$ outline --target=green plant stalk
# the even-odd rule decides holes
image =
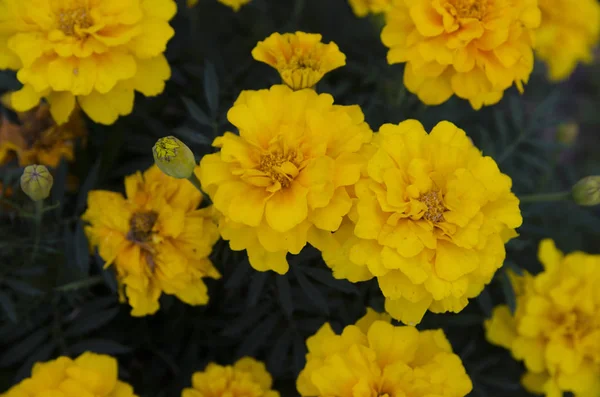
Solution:
[[[195,173],[192,173],[192,174],[187,180],[201,193],[206,196],[205,192],[202,190],[200,182],[196,176]]]
[[[562,191],[564,192],[548,193],[527,195],[519,197],[520,202],[523,203],[549,202],[564,201],[571,199],[571,191]]]
[[[34,245],[31,258],[31,263],[35,262],[39,250],[39,246],[41,241],[41,235],[42,223],[44,211],[44,200],[35,201],[34,224],[35,230]]]

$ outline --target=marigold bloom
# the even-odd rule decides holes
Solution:
[[[58,126],[51,117],[48,105],[42,104],[29,111],[16,113],[21,124],[13,124],[8,119],[0,117],[0,165],[8,162],[16,155],[20,166],[25,166],[33,164],[40,164],[52,167],[58,166],[61,159],[65,158],[70,161],[74,160],[74,147],[75,139],[79,137],[85,137],[86,133],[85,125],[77,109],[73,112],[67,123]]]
[[[562,396],[564,392],[571,392],[577,397],[600,396],[600,294],[598,288],[600,281],[600,255],[591,255],[581,252],[574,252],[565,256],[555,246],[553,240],[547,239],[540,243],[538,256],[545,269],[535,277],[527,273],[522,276],[510,274],[516,295],[516,311],[513,315],[505,304],[494,309],[492,318],[485,322],[487,337],[490,342],[509,349],[515,359],[524,361],[527,372],[522,380],[523,385],[533,393],[544,394],[549,397]]]
[[[332,42],[325,44],[321,42],[322,38],[321,34],[313,34],[301,32],[281,34],[274,33],[263,41],[259,42],[252,51],[252,55],[255,60],[268,64],[278,71],[284,83],[294,90],[314,87],[326,73],[345,65],[345,55],[341,52],[336,44]]]
[[[392,0],[348,0],[354,14],[358,17],[364,17],[370,14],[376,14],[384,12],[391,6]]]
[[[132,111],[135,90],[147,96],[157,95],[163,91],[165,82],[170,76],[170,68],[163,54],[167,43],[174,33],[168,22],[176,12],[175,0],[0,0],[0,69],[18,69],[17,77],[24,87],[12,95],[12,104],[17,111],[26,111],[36,106],[43,97],[49,102],[52,115],[58,124],[66,122],[77,103],[90,118],[99,123],[112,124],[119,116],[128,114]]]
[[[377,277],[381,289],[386,298],[386,310],[395,318],[410,324],[419,322],[427,309],[433,312],[459,312],[467,305],[468,299],[477,296],[503,262],[505,255],[504,243],[516,234],[514,229],[522,224],[518,198],[511,192],[511,178],[501,173],[493,158],[483,156],[462,130],[448,122],[441,122],[428,135],[417,120],[408,120],[397,125],[385,124],[375,136],[373,142],[375,152],[367,164],[367,176],[355,185],[356,204],[348,219],[334,235],[315,244],[322,248],[325,261],[334,270],[334,276],[355,282]]]
[[[293,91],[284,85],[277,85],[268,90],[244,91],[228,113],[228,120],[239,129],[239,135],[228,132],[214,140],[213,145],[220,148],[220,152],[205,156],[201,161],[200,181],[217,209],[224,215],[220,222],[221,237],[229,241],[232,250],[247,250],[250,264],[259,271],[273,270],[281,275],[288,271],[287,253],[298,254],[311,238],[337,230],[352,204],[347,188],[358,181],[363,157],[359,150],[371,139],[372,133],[359,107],[333,105],[332,95],[318,94],[312,90]]]
[[[483,106],[498,103],[505,92],[514,82],[519,90],[523,92],[523,84],[527,82],[533,67],[532,37],[534,30],[540,23],[540,11],[535,0],[394,0],[392,8],[386,13],[386,25],[382,33],[382,41],[390,50],[387,57],[389,64],[406,63],[404,83],[408,90],[416,94],[426,105],[442,104],[454,94],[469,101],[474,109],[479,109]]]
[[[192,388],[187,388],[182,391],[181,397],[275,397],[279,397],[279,392],[271,390],[272,384],[272,379],[270,375],[267,371],[264,364],[250,357],[244,357],[237,361],[234,365],[224,366],[218,365],[214,363],[210,363],[204,371],[194,373],[192,377]]]
[[[85,396],[108,397],[137,397],[130,385],[118,379],[118,364],[116,359],[110,356],[86,352],[74,360],[65,356],[43,363],[37,363],[33,366],[31,376],[23,380],[1,396],[5,397],[48,396],[80,397]]]
[[[451,346],[442,330],[418,331],[415,327],[390,325],[390,320],[368,309],[367,315],[354,325],[346,326],[341,335],[335,334],[327,322],[307,342],[308,351],[305,368],[301,372],[297,381],[297,389],[302,396],[336,396],[343,397],[366,396],[419,396],[464,397],[472,390],[472,385],[459,357],[452,352]]]
[[[132,308],[131,315],[142,316],[155,313],[159,308],[158,300],[162,292],[172,295],[191,305],[203,305],[209,301],[203,277],[221,278],[208,257],[219,235],[212,207],[197,209],[203,197],[192,184],[185,180],[171,178],[160,171],[155,165],[143,173],[139,172],[125,179],[126,199],[119,193],[108,191],[91,191],[88,196],[88,209],[81,218],[91,224],[84,229],[92,247],[97,247],[99,254],[106,262],[106,267],[114,263],[121,290],[121,300],[127,299]]]
[[[556,81],[562,80],[570,76],[579,62],[590,63],[593,59],[593,52],[600,36],[600,6],[597,0],[580,0],[575,4],[569,0],[538,0],[542,15],[542,23],[536,33],[536,54],[547,63],[549,70],[549,76],[551,80]]]

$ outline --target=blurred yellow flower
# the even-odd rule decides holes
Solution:
[[[367,396],[412,396],[465,397],[472,389],[472,383],[465,371],[460,358],[452,352],[451,346],[442,330],[418,331],[415,327],[391,325],[389,320],[368,309],[367,315],[356,324],[345,327],[341,335],[336,335],[328,323],[322,326],[306,343],[308,348],[307,361],[297,380],[297,390],[303,396],[333,396],[344,397]]]
[[[121,301],[127,300],[132,307],[131,316],[142,316],[155,313],[159,308],[158,300],[162,292],[172,295],[191,305],[204,305],[209,299],[203,278],[208,277],[218,279],[220,275],[208,257],[219,235],[212,207],[197,209],[203,199],[201,194],[189,181],[172,178],[164,174],[154,165],[143,173],[139,172],[125,178],[126,199],[119,193],[108,191],[91,191],[88,196],[88,208],[81,218],[89,224],[85,230],[92,247],[97,247],[99,255],[106,261],[106,267],[114,263],[121,292]]]
[[[545,269],[535,277],[527,273],[522,276],[510,275],[516,294],[516,311],[514,316],[505,304],[494,309],[492,318],[484,323],[489,342],[509,349],[515,359],[524,361],[527,372],[522,379],[523,384],[531,393],[544,394],[548,397],[562,396],[564,392],[571,392],[577,397],[600,396],[600,295],[598,287],[600,283],[600,255],[591,255],[580,252],[574,252],[565,256],[555,246],[553,240],[547,239],[540,243],[538,255]]]
[[[214,363],[210,363],[204,371],[195,372],[192,377],[192,388],[187,388],[182,391],[181,397],[279,397],[279,392],[272,390],[272,378],[265,368],[264,364],[250,357],[244,357],[237,361],[234,365],[224,366],[218,365]]]
[[[252,55],[255,60],[268,64],[278,71],[284,83],[294,90],[314,87],[326,73],[345,65],[345,56],[334,42],[327,44],[321,42],[322,38],[321,34],[313,34],[301,32],[281,34],[274,33],[263,41],[259,42],[252,51]]]
[[[199,0],[188,0],[186,1],[187,7],[191,7],[190,8],[194,6],[198,3]]]
[[[58,126],[52,118],[47,104],[41,104],[30,111],[17,113],[20,124],[11,123],[7,118],[0,117],[0,165],[5,164],[16,157],[20,166],[25,166],[33,164],[39,164],[51,167],[57,167],[63,157],[70,161],[74,160],[74,151],[75,139],[79,137],[85,138],[87,132],[78,108],[72,113],[67,123]]]
[[[393,0],[348,0],[354,14],[358,17],[364,17],[370,14],[376,14],[384,12],[391,6]]]
[[[157,95],[163,91],[166,80],[170,78],[170,68],[163,54],[167,43],[174,33],[168,22],[176,13],[175,0],[0,0],[0,69],[18,69],[17,77],[24,87],[12,95],[12,106],[19,111],[26,111],[38,105],[42,97],[49,101],[51,114],[58,124],[66,123],[77,102],[86,114],[97,123],[111,124],[120,116],[132,112],[135,90],[147,96]]]
[[[221,3],[231,8],[235,11],[237,12],[244,5],[250,2],[252,0],[217,0]]]
[[[65,356],[43,363],[38,362],[33,366],[31,376],[23,380],[1,396],[6,397],[45,396],[80,397],[84,396],[107,397],[137,397],[129,384],[118,380],[118,364],[116,359],[110,356],[86,352],[74,360]]]
[[[542,22],[536,33],[536,54],[547,63],[549,70],[549,76],[551,80],[558,81],[569,77],[579,62],[590,63],[593,59],[593,52],[600,37],[600,5],[597,0],[578,0],[575,5],[572,0],[538,0],[542,15]]]
[[[418,96],[427,105],[437,105],[446,101],[454,94],[469,101],[474,109],[479,109],[484,105],[492,105],[501,100],[504,91],[514,83],[521,92],[533,68],[533,29],[539,27],[541,16],[536,0],[394,0],[392,8],[386,13],[386,25],[382,33],[382,42],[390,48],[387,58],[390,64],[405,63],[404,83],[407,89]]]
[[[459,312],[467,305],[468,299],[478,295],[505,260],[505,242],[516,234],[514,229],[522,224],[518,198],[511,192],[511,178],[501,173],[492,157],[484,157],[462,130],[448,122],[441,122],[428,134],[417,120],[408,120],[397,125],[385,124],[373,138],[374,153],[368,162],[366,176],[355,185],[355,206],[338,232],[313,245],[322,249],[325,261],[333,270],[335,278],[345,278],[355,282],[377,277],[381,289],[386,299],[386,310],[395,318],[409,324],[419,323],[426,310],[438,313],[450,311]]]
[[[282,84],[267,90],[244,91],[228,113],[228,119],[239,131],[239,135],[229,132],[215,140],[213,145],[221,149],[218,153],[207,155],[201,161],[201,169],[198,175],[204,189],[210,196],[216,209],[224,215],[220,222],[221,236],[230,243],[232,250],[247,250],[250,264],[259,271],[273,270],[281,275],[288,271],[287,253],[298,254],[305,245],[320,234],[328,234],[337,229],[352,204],[347,188],[358,181],[363,160],[360,150],[371,139],[372,133],[359,107],[333,105],[332,95],[318,94],[310,89],[294,91]]]

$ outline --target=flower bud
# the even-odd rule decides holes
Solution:
[[[53,177],[45,166],[41,165],[30,165],[25,168],[20,180],[22,190],[34,201],[39,201],[48,197],[53,184]]]
[[[562,124],[558,127],[557,132],[556,138],[558,142],[562,143],[562,144],[570,146],[574,144],[579,134],[579,126],[575,123],[571,122]]]
[[[160,138],[153,147],[153,154],[155,162],[159,169],[164,173],[172,177],[180,179],[186,179],[192,176],[196,163],[193,152],[180,140],[172,136]]]
[[[582,206],[592,206],[600,204],[600,176],[589,176],[582,179],[573,186],[572,191],[572,196],[574,201],[578,204]]]

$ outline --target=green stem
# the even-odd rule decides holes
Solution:
[[[571,196],[571,191],[563,191],[565,192],[549,193],[537,194],[527,195],[519,197],[520,202],[523,203],[549,202],[562,201],[568,200]]]
[[[198,191],[204,195],[206,195],[204,191],[202,190],[200,182],[194,173],[192,173],[192,175],[187,179]]]
[[[84,288],[88,288],[103,282],[103,277],[100,275],[94,276],[86,279],[80,280],[75,281],[55,288],[56,291],[65,292],[78,290]]]
[[[35,236],[34,245],[31,258],[32,263],[36,261],[38,250],[39,252],[39,247],[41,240],[41,235],[42,223],[44,211],[44,200],[40,200],[35,202],[34,224],[35,224]]]

